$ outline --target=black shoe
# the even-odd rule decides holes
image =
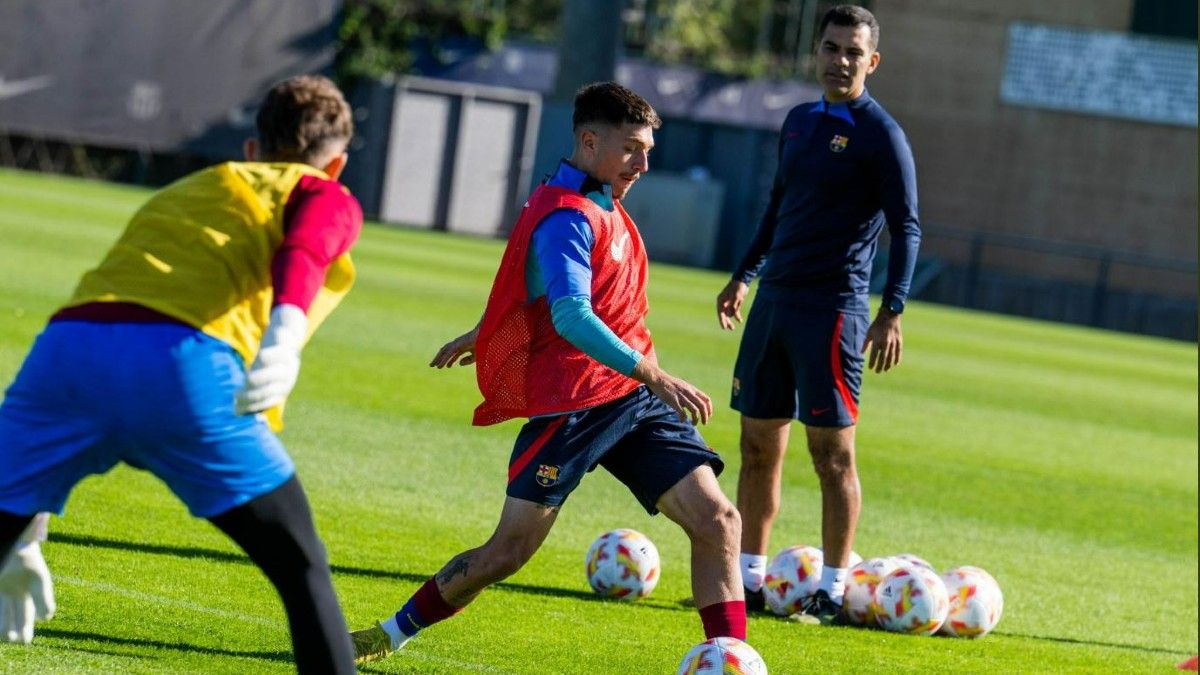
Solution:
[[[799,612],[792,617],[799,621],[805,623],[828,625],[846,625],[847,621],[842,611],[842,605],[834,602],[825,590],[820,590],[803,600]]]
[[[758,613],[766,613],[765,598],[762,590],[752,591],[748,589],[744,589],[745,607],[747,613],[753,612]]]

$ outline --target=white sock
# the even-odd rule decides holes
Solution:
[[[740,556],[740,563],[742,579],[744,587],[751,591],[757,591],[761,590],[765,578],[768,559],[767,555],[750,554],[742,553]]]
[[[395,615],[380,623],[380,625],[389,636],[391,641],[391,646],[393,650],[398,649],[403,643],[409,639],[401,630],[396,619]]]
[[[823,566],[820,583],[820,590],[824,590],[835,603],[841,604],[845,594],[845,582],[847,575],[847,568],[838,568],[827,566]]]

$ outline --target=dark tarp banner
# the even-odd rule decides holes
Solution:
[[[253,133],[253,116],[264,92],[275,81],[304,72],[329,72],[332,65],[339,0],[6,0],[0,3],[0,132],[112,147],[161,152],[187,152],[215,156],[236,155],[244,138]]]

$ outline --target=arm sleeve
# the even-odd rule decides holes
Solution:
[[[774,235],[777,213],[783,191],[781,179],[781,167],[777,166],[767,206],[754,237],[740,263],[732,275],[733,279],[749,284],[760,272],[765,263]],[[781,128],[777,162],[781,162],[784,134]],[[786,120],[783,128],[787,127],[788,122]]]
[[[291,193],[284,210],[284,237],[271,262],[271,270],[275,305],[288,304],[296,305],[306,312],[320,288],[331,263],[351,248],[361,232],[363,216],[358,202],[345,188],[335,181],[312,176],[304,176]]]
[[[891,239],[889,253],[887,278],[883,296],[885,303],[894,298],[903,301],[907,298],[917,258],[921,237],[918,215],[918,203],[915,164],[908,142],[900,127],[891,127],[888,134],[888,143],[883,153],[881,170],[882,184],[882,205]]]
[[[532,237],[531,262],[536,263],[528,273],[532,297],[536,297],[543,288],[550,306],[552,322],[558,334],[588,356],[617,371],[628,375],[642,358],[641,354],[625,343],[595,315],[591,305],[591,251],[594,241],[591,226],[582,214],[574,211],[558,211],[549,216],[539,224]]]

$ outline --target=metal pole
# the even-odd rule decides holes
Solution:
[[[984,239],[981,235],[975,237],[972,241],[967,269],[966,281],[964,285],[964,306],[975,309],[978,305],[976,296],[980,277],[984,244]]]
[[[559,54],[559,65],[552,99],[559,101],[571,101],[576,91],[584,85],[592,82],[610,80],[614,78],[621,25],[621,15],[622,3],[617,0],[565,0],[561,21],[561,32]]]
[[[1105,315],[1111,260],[1110,254],[1101,257],[1098,268],[1096,284],[1094,290],[1091,317],[1091,324],[1100,327]]]
[[[544,101],[541,113],[532,175],[534,181],[554,170],[559,159],[570,155],[573,144],[572,128],[571,124],[574,94],[579,88],[588,83],[615,79],[617,48],[620,35],[622,3],[618,0],[565,0],[560,22],[560,42],[558,66],[554,89]]]

